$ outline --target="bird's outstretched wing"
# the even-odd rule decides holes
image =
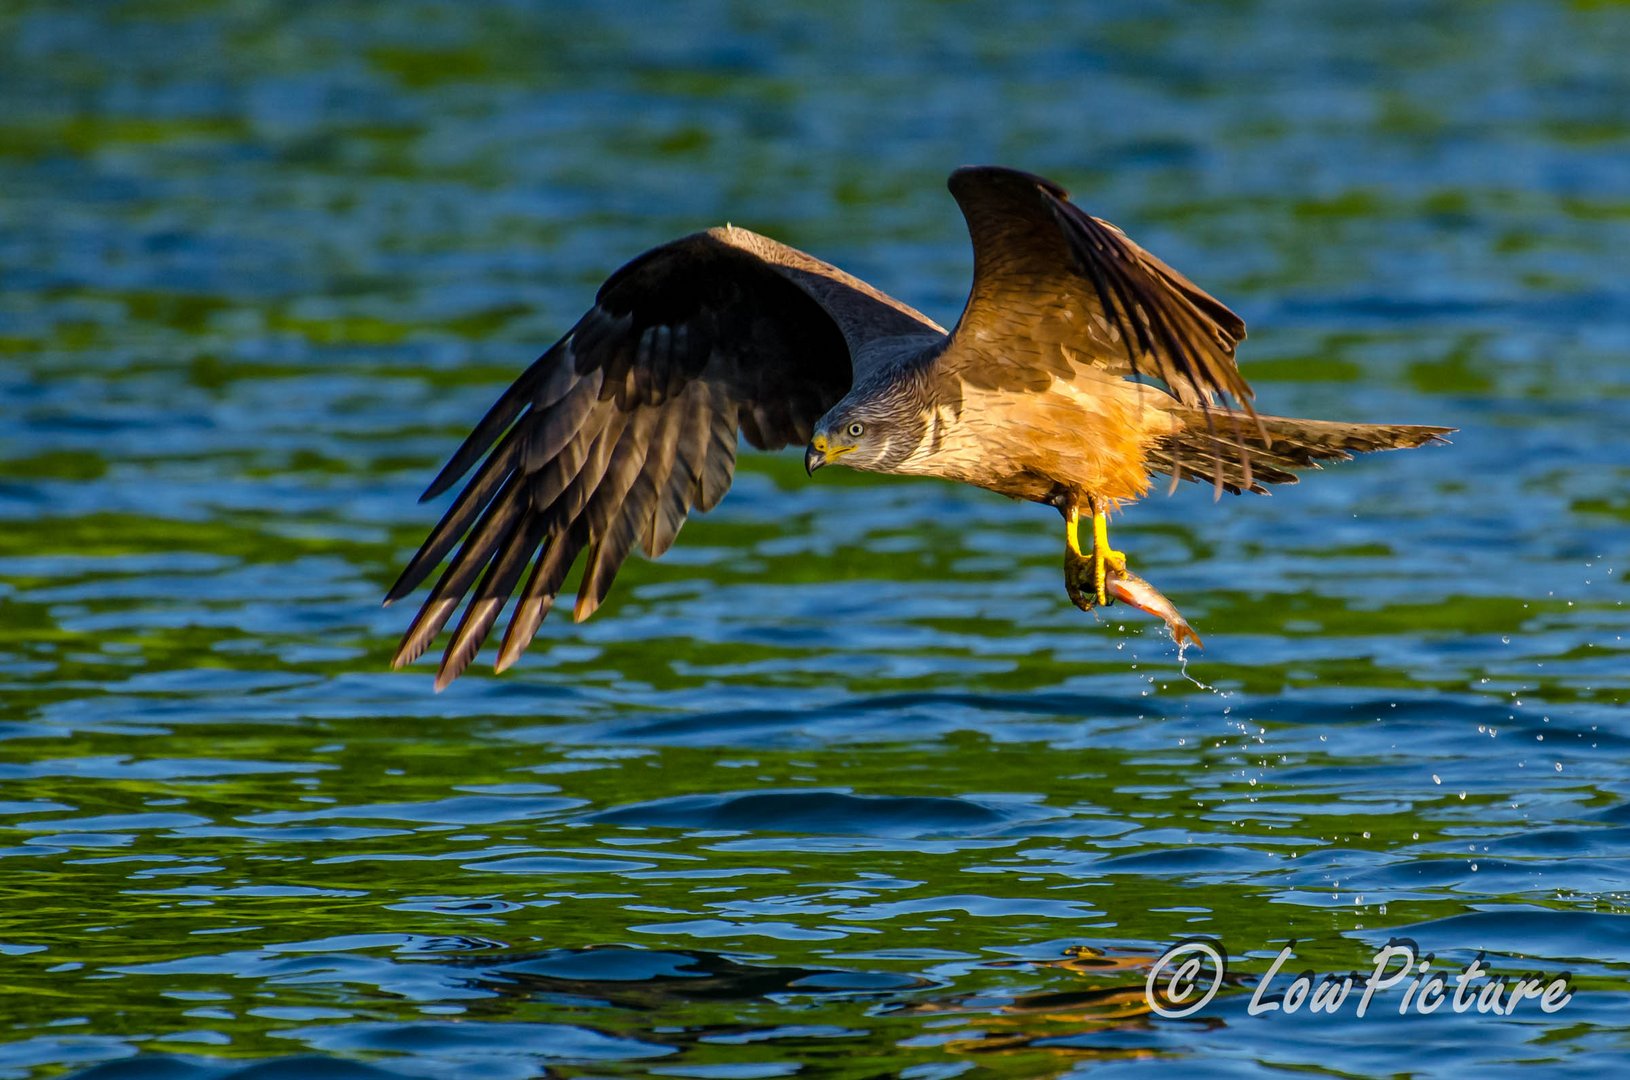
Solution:
[[[974,279],[968,301],[940,363],[943,369],[981,387],[1044,389],[1053,377],[1069,380],[1079,367],[1094,367],[1112,374],[1153,377],[1183,404],[1209,410],[1224,392],[1250,413],[1252,392],[1234,364],[1235,345],[1245,337],[1244,322],[1220,302],[1129,239],[1120,229],[1072,205],[1063,189],[1041,177],[1001,167],[969,167],[955,171],[947,184],[965,216],[974,249]]]
[[[587,552],[573,617],[583,620],[602,602],[622,562],[637,542],[653,558],[665,552],[693,507],[706,512],[720,501],[732,481],[738,431],[755,447],[772,449],[809,440],[813,425],[852,385],[851,354],[872,337],[939,330],[930,321],[843,272],[752,232],[726,226],[656,247],[616,271],[600,288],[593,307],[501,396],[426,491],[423,500],[440,495],[486,458],[387,594],[387,604],[410,593],[461,543],[402,639],[393,663],[401,667],[421,655],[469,594],[470,600],[441,661],[437,689],[453,680],[472,661],[528,567],[532,566],[497,658],[498,671],[510,665],[530,643],[578,556]]]

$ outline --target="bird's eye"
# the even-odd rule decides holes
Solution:
[[[849,437],[858,438],[864,433],[864,427],[860,422],[850,423],[847,430]]]

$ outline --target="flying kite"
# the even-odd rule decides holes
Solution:
[[[437,672],[438,691],[466,669],[527,574],[495,663],[508,669],[529,645],[580,555],[584,566],[572,615],[579,621],[595,612],[634,546],[655,558],[668,550],[691,510],[712,510],[731,485],[739,436],[760,450],[805,444],[808,472],[836,463],[871,472],[945,478],[1056,508],[1064,518],[1066,590],[1083,610],[1120,599],[1166,617],[1181,642],[1188,625],[1108,544],[1106,516],[1149,492],[1152,473],[1213,483],[1219,492],[1262,492],[1326,461],[1436,441],[1451,428],[1294,419],[1259,414],[1233,356],[1246,328],[1236,314],[1108,223],[1077,208],[1057,184],[999,166],[954,171],[948,182],[972,235],[974,275],[967,307],[949,333],[921,313],[833,266],[757,233],[728,225],[678,239],[637,256],[603,283],[590,310],[500,397],[429,486],[421,501],[437,497],[481,464],[390,589],[386,604],[410,594],[458,547],[408,629],[392,662],[399,668],[419,657],[469,597]],[[1081,542],[1083,518],[1091,527],[1090,549]]]

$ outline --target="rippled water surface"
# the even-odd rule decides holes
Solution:
[[[105,4],[20,2],[0,10],[0,1077],[483,1076],[1045,1075],[1174,1067],[1212,1075],[1424,1073],[1544,1062],[1550,1074],[1612,1075],[1630,1051],[1630,618],[1623,579],[1630,570],[1630,9],[1615,3],[892,4]],[[1057,515],[956,486],[824,474],[808,483],[795,456],[744,455],[734,493],[658,563],[633,560],[596,619],[548,622],[534,651],[502,678],[482,666],[437,697],[425,668],[386,669],[407,613],[377,600],[438,512],[414,497],[498,389],[577,317],[606,273],[645,246],[728,218],[829,257],[950,323],[967,287],[967,241],[943,176],[970,160],[1045,172],[1233,304],[1253,326],[1241,361],[1270,412],[1456,424],[1454,445],[1360,461],[1268,498],[1155,497],[1126,516],[1115,538],[1207,637],[1185,668],[1155,622],[1120,609],[1084,616],[1063,597]],[[1571,971],[1574,997],[1558,1014],[1403,1016],[1249,1016],[1250,991],[1290,940],[1293,972],[1361,970],[1394,934],[1456,970],[1481,951],[1499,973]],[[1156,955],[1199,933],[1233,954],[1229,986],[1188,1019],[1152,1016],[1142,990]]]

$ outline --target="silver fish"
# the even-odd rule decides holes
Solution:
[[[1198,635],[1169,599],[1143,578],[1128,571],[1110,570],[1106,576],[1105,593],[1111,598],[1163,619],[1167,625],[1175,642],[1180,646],[1191,644],[1198,649],[1203,649],[1203,644]]]
[[[1169,599],[1142,577],[1128,570],[1118,570],[1108,567],[1105,579],[1105,593],[1111,602],[1118,601],[1160,618],[1165,622],[1174,640],[1180,647],[1191,644],[1198,649],[1203,649],[1203,643],[1198,635]],[[1076,581],[1068,572],[1066,578],[1067,590],[1073,602],[1083,610],[1092,610],[1096,605],[1096,597],[1089,581]]]

